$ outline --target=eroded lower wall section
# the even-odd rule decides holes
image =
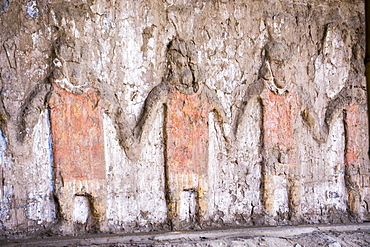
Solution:
[[[6,155],[6,139],[2,138],[2,176],[1,211],[2,227],[10,232],[15,228],[20,216],[15,213],[21,211],[25,220],[32,222],[27,231],[40,230],[39,226],[53,229],[55,233],[70,234],[92,232],[118,232],[142,230],[181,229],[238,225],[268,225],[298,223],[340,223],[352,220],[360,221],[367,220],[369,216],[368,203],[368,173],[357,167],[361,163],[354,159],[353,152],[364,152],[364,146],[346,142],[348,136],[357,132],[349,133],[349,121],[354,121],[349,114],[362,114],[362,118],[357,119],[355,124],[356,130],[362,126],[364,132],[366,127],[365,112],[339,113],[332,125],[325,143],[312,145],[309,138],[303,140],[303,149],[296,149],[296,164],[274,162],[270,168],[265,162],[266,154],[260,143],[265,139],[263,129],[264,106],[261,99],[255,98],[247,108],[238,132],[235,147],[224,141],[221,128],[214,113],[207,114],[207,168],[202,175],[202,181],[206,181],[201,200],[196,187],[176,187],[180,184],[200,183],[198,178],[183,174],[176,176],[176,182],[167,173],[165,136],[164,132],[166,116],[163,107],[159,109],[143,144],[138,160],[134,161],[129,158],[119,142],[113,121],[108,115],[101,113],[103,131],[101,134],[104,147],[103,178],[80,179],[61,176],[56,179],[57,168],[54,160],[57,156],[52,154],[53,148],[50,124],[51,118],[48,110],[43,111],[34,130],[34,143],[33,158],[23,173],[29,184],[24,195],[24,205],[17,209],[16,205],[21,203],[17,198],[15,183],[12,179],[12,169],[14,165]],[[177,198],[168,197],[168,185],[180,191]],[[170,213],[173,202],[177,204],[177,214]],[[88,164],[78,163],[80,169],[90,169]],[[303,127],[300,134],[309,135],[309,131]],[[353,140],[357,141],[363,137],[356,136]],[[321,150],[319,154],[315,153],[317,149]],[[272,169],[272,174],[265,170]],[[357,121],[364,121],[363,125]]]

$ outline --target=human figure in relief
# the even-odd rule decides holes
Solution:
[[[102,114],[99,104],[99,93],[90,86],[86,81],[79,61],[74,61],[73,55],[68,50],[69,46],[65,40],[60,40],[53,59],[54,69],[50,79],[53,89],[49,99],[50,117],[52,133],[55,188],[56,195],[60,208],[60,212],[67,225],[75,224],[83,226],[84,230],[99,230],[99,224],[104,223],[106,198],[105,182],[106,178],[105,168]]]
[[[316,113],[306,109],[303,116],[307,123],[315,139],[326,144],[329,137],[330,130],[337,119],[341,117],[344,124],[344,130],[345,134],[344,143],[345,148],[344,153],[344,170],[338,171],[344,173],[344,180],[346,187],[346,191],[348,198],[346,201],[350,220],[357,222],[369,219],[370,215],[368,212],[368,203],[370,200],[370,174],[367,167],[368,162],[367,145],[363,145],[367,135],[366,92],[361,86],[354,83],[356,85],[347,85],[329,101],[325,108],[325,115],[324,120],[321,124]]]
[[[275,215],[278,213],[283,213],[287,214],[287,219],[292,220],[299,220],[300,214],[301,184],[299,161],[297,155],[297,144],[294,132],[296,122],[299,117],[302,110],[300,96],[297,92],[292,83],[292,77],[289,60],[290,53],[288,47],[282,43],[272,42],[266,46],[264,64],[261,71],[261,75],[267,87],[260,96],[264,107],[263,116],[264,141],[265,157],[264,202],[266,211],[271,215]],[[286,198],[285,205],[278,202],[280,194],[275,188],[278,183],[280,178],[286,183],[281,190]]]
[[[164,117],[165,149],[166,195],[168,210],[168,217],[174,228],[184,227],[195,222],[205,220],[207,216],[208,192],[208,175],[209,114],[214,111],[219,121],[225,121],[225,114],[215,94],[205,85],[199,82],[197,66],[193,62],[194,44],[180,39],[173,39],[167,47],[167,70],[162,82],[152,89],[145,101],[145,105],[135,130],[135,139],[140,140],[143,134],[149,126],[150,121],[158,108],[164,105]]]
[[[370,175],[368,166],[369,162],[369,158],[367,153],[368,147],[366,140],[367,136],[366,91],[364,86],[365,82],[364,77],[359,77],[349,80],[350,69],[357,71],[362,71],[361,63],[350,63],[350,59],[358,59],[363,55],[361,45],[355,43],[353,47],[348,46],[344,41],[345,36],[341,29],[333,23],[326,24],[326,31],[323,38],[323,48],[315,62],[315,79],[318,79],[316,83],[319,87],[321,95],[326,99],[330,99],[322,109],[323,117],[321,121],[318,113],[306,109],[303,116],[307,123],[315,139],[322,143],[328,143],[329,136],[334,124],[339,120],[344,124],[343,128],[344,136],[342,145],[344,149],[343,165],[337,163],[335,172],[344,177],[345,187],[345,193],[339,194],[347,207],[346,213],[349,213],[349,218],[353,221],[359,222],[370,219],[368,207],[370,199]]]
[[[289,47],[282,43],[272,41],[266,45],[263,51],[263,62],[260,72],[260,78],[256,83],[252,83],[247,89],[241,106],[236,113],[235,119],[236,127],[234,130],[236,132],[240,121],[248,103],[255,97],[259,98],[263,108],[262,119],[263,134],[261,139],[263,147],[262,152],[263,160],[262,169],[263,173],[262,180],[262,201],[266,212],[269,217],[267,224],[275,224],[275,216],[280,215],[280,220],[295,220],[299,219],[300,215],[301,186],[300,169],[297,158],[297,145],[294,133],[296,120],[300,115],[302,103],[300,97],[292,83],[292,72],[289,61]]]

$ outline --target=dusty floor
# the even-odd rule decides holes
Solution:
[[[304,246],[328,246],[332,247],[347,246],[370,246],[370,223],[362,224],[334,225],[296,226],[272,227],[248,228],[240,228],[204,231],[174,232],[128,234],[116,235],[94,235],[74,237],[22,239],[23,240],[0,240],[0,246],[144,246],[246,246],[276,246],[280,247],[289,246],[297,247]]]

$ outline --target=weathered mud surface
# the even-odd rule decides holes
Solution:
[[[1,237],[40,235],[67,235],[93,233],[199,229],[232,226],[248,226],[361,222],[370,220],[370,167],[368,154],[367,112],[364,67],[364,2],[360,0],[296,1],[264,1],[246,0],[224,1],[146,0],[142,1],[46,0],[0,0],[0,233]]]

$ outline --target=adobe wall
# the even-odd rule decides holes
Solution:
[[[359,0],[297,1],[210,1],[158,0],[154,1],[34,0],[0,0],[0,131],[0,219],[1,235],[70,234],[81,233],[195,229],[228,226],[271,225],[361,222],[370,220],[370,172],[368,146],[366,92],[364,72],[364,2]]]

